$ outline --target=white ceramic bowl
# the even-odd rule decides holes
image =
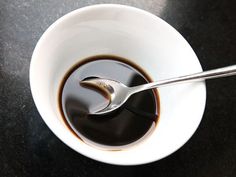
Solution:
[[[134,165],[147,163],[158,160],[171,154],[185,144],[193,134],[197,128],[201,120],[204,111],[206,96],[205,82],[182,84],[161,88],[159,89],[160,97],[161,110],[159,123],[153,133],[147,138],[135,146],[129,148],[121,151],[110,151],[100,150],[84,143],[77,138],[65,125],[62,120],[58,105],[58,96],[59,86],[65,74],[74,64],[87,57],[102,54],[110,54],[120,56],[128,59],[134,62],[143,68],[155,81],[196,72],[202,71],[201,66],[193,50],[183,37],[173,28],[161,19],[145,11],[132,7],[122,5],[107,4],[103,5],[96,5],[83,8],[74,11],[64,16],[51,25],[42,36],[38,42],[33,54],[30,67],[30,82],[33,98],[40,114],[45,122],[58,138],[74,150],[90,158],[107,163],[123,165]]]

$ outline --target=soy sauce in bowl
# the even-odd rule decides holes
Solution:
[[[92,111],[101,109],[108,104],[108,99],[95,90],[86,88],[80,85],[80,81],[89,77],[95,77],[110,78],[121,82],[128,86],[134,86],[151,82],[150,78],[140,67],[124,58],[109,55],[99,56],[95,56],[84,60],[73,67],[68,71],[63,80],[59,92],[59,105],[63,119],[68,127],[70,129],[82,140],[86,143],[112,147],[129,145],[143,138],[153,131],[157,123],[159,116],[159,96],[157,90],[152,90],[141,92],[131,96],[123,106],[114,112],[104,115],[90,115],[89,113]]]

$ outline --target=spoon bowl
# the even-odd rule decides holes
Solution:
[[[114,80],[108,79],[98,78],[94,78],[92,79],[87,79],[83,81],[80,82],[81,85],[86,87],[92,87],[94,88],[102,94],[104,94],[109,100],[109,104],[103,109],[90,113],[91,114],[97,115],[106,114],[117,109],[123,105],[131,95],[131,89],[122,83]]]

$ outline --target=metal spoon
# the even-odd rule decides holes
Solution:
[[[229,76],[236,75],[236,65],[232,65],[232,66],[225,67],[197,73],[192,74],[173,78],[159,81],[132,87],[128,87],[122,83],[119,82],[111,79],[97,78],[89,79],[81,81],[80,84],[81,84],[85,86],[91,86],[98,89],[98,91],[100,91],[108,96],[109,100],[109,104],[104,108],[95,112],[90,113],[90,114],[99,115],[106,114],[111,112],[117,109],[123,105],[127,100],[130,96],[136,93],[150,89],[157,88],[163,86],[172,85],[174,84],[187,82],[194,81],[203,81],[201,80],[216,78]]]

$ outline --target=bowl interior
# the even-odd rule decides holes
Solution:
[[[159,122],[154,132],[147,138],[133,147],[120,151],[104,151],[87,145],[82,142],[72,133],[66,128],[62,120],[58,105],[58,92],[62,79],[67,71],[75,64],[85,58],[96,55],[105,54],[115,55],[126,58],[131,61],[139,65],[155,81],[197,72],[202,71],[201,66],[194,52],[190,46],[178,32],[165,22],[159,18],[147,12],[131,7],[119,5],[97,5],[76,10],[66,15],[58,20],[48,28],[39,41],[32,56],[30,71],[30,81],[33,98],[42,117],[51,130],[64,142],[73,149],[91,158],[101,161],[114,164],[130,165],[148,163],[162,158],[170,154],[179,148],[190,138],[197,128],[201,120],[205,105],[206,91],[204,82],[191,83],[159,88],[161,109],[160,118]]]

